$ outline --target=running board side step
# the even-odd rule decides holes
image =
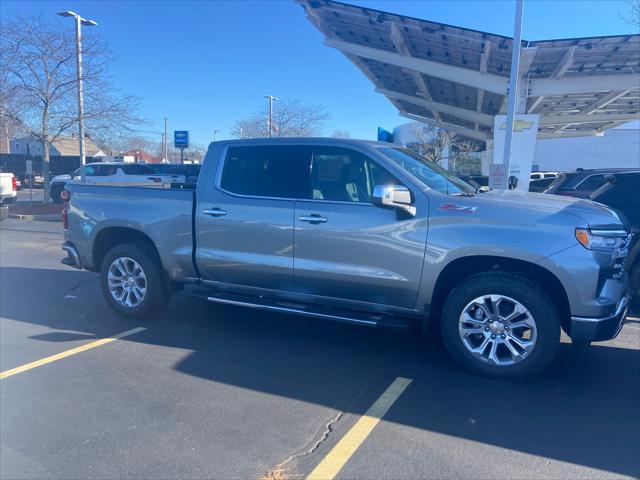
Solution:
[[[286,313],[342,322],[352,323],[374,327],[378,326],[379,322],[374,319],[356,318],[310,310],[304,306],[289,306],[255,303],[214,296],[206,296],[209,302],[232,305],[277,312]]]

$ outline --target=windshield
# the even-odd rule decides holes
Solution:
[[[459,195],[471,195],[476,193],[476,189],[472,186],[455,176],[436,164],[404,148],[386,147],[380,147],[377,149],[389,159],[419,179],[430,188],[444,194]]]

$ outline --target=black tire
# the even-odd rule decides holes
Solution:
[[[535,283],[520,275],[504,272],[486,272],[471,276],[453,289],[444,304],[441,319],[441,330],[444,343],[447,349],[456,361],[466,368],[482,375],[505,379],[520,379],[529,377],[538,373],[547,367],[555,357],[560,344],[560,325],[558,312],[550,297]],[[537,337],[532,350],[521,360],[510,365],[498,365],[476,358],[466,347],[459,333],[459,319],[467,305],[476,298],[491,294],[505,296],[517,301],[529,311],[535,322]]]
[[[150,319],[165,306],[170,297],[170,293],[161,263],[153,249],[141,243],[127,243],[114,246],[106,255],[103,260],[100,272],[100,280],[103,296],[112,309],[121,315],[138,319]],[[111,293],[109,286],[108,275],[113,262],[120,258],[129,258],[136,262],[141,268],[146,278],[146,291],[142,299],[137,305],[127,306],[117,301]]]

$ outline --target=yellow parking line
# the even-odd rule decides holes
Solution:
[[[309,475],[306,480],[330,480],[334,478],[371,432],[382,418],[411,382],[409,378],[397,377],[394,381],[367,411],[323,459]]]
[[[112,342],[145,330],[145,327],[139,327],[120,333],[108,338],[105,338],[91,342],[81,346],[67,350],[57,354],[34,361],[0,373],[0,379],[2,379],[21,373],[64,358],[89,350]]]

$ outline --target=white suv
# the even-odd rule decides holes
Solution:
[[[148,166],[144,164],[119,162],[99,162],[85,165],[86,182],[90,184],[104,184],[120,186],[128,186],[171,183],[172,182],[184,182],[184,177],[182,180],[174,178],[175,176],[169,175],[157,174]],[[73,181],[75,182],[80,180],[80,168],[70,174],[54,176],[50,186],[50,196],[56,204],[61,202],[60,194],[64,189],[66,183]]]

